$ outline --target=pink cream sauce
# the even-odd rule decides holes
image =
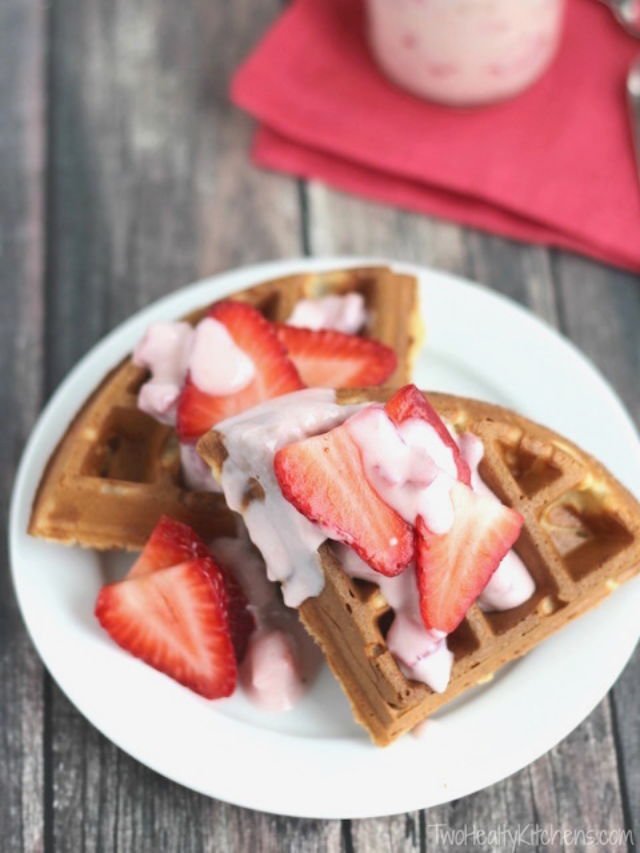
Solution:
[[[237,393],[249,385],[255,375],[255,365],[235,343],[224,325],[212,318],[204,318],[195,329],[185,322],[158,323],[151,326],[133,354],[133,363],[150,370],[152,378],[141,387],[138,403],[140,408],[161,422],[175,425],[176,404],[188,373],[199,389],[208,394],[219,396]]]
[[[152,376],[141,388],[138,401],[139,408],[162,423],[175,427],[178,398],[188,375],[201,391],[216,396],[236,393],[249,385],[255,375],[255,365],[232,339],[224,325],[212,318],[203,318],[194,330],[187,322],[160,322],[152,325],[133,352],[133,363],[149,370]],[[351,334],[359,331],[368,320],[363,296],[357,292],[339,296],[331,295],[319,298],[299,300],[287,324],[314,329],[331,329]],[[186,485],[192,489],[206,491],[219,491],[218,485],[192,445],[182,444],[181,449],[181,463]]]
[[[327,533],[304,517],[282,496],[273,471],[273,456],[278,449],[299,439],[327,431],[353,415],[347,426],[362,452],[369,481],[385,501],[411,522],[419,512],[432,528],[446,533],[454,518],[448,491],[456,476],[452,452],[439,440],[434,428],[414,418],[396,429],[380,405],[342,407],[336,404],[333,391],[310,389],[273,400],[218,425],[229,454],[222,471],[222,487],[230,508],[239,510],[250,478],[258,479],[265,492],[265,501],[254,501],[244,515],[250,537],[264,556],[269,578],[281,582],[285,603],[293,608],[322,591],[323,579],[317,549],[328,537]],[[396,614],[387,638],[389,649],[407,676],[425,683],[438,693],[446,689],[453,660],[443,633],[426,630],[420,618],[414,568],[410,568],[397,578],[386,578],[375,572],[345,545],[333,545],[348,575],[375,582]],[[487,609],[509,609],[528,599],[534,590],[534,582],[519,558],[510,551],[478,601]],[[478,465],[482,457],[482,441],[468,433],[459,439],[461,452],[472,470],[472,486],[491,494],[478,475]]]
[[[263,561],[246,537],[217,539],[212,545],[214,556],[224,565],[230,568],[247,595],[250,610],[256,622],[256,629],[250,640],[246,655],[240,666],[239,677],[246,694],[253,703],[268,711],[285,711],[294,707],[313,681],[322,664],[322,654],[300,622],[296,611],[284,605],[277,586],[268,580]]]
[[[366,322],[367,318],[364,300],[362,294],[354,292],[343,295],[330,295],[315,299],[300,300],[296,305],[293,312],[287,321],[288,325],[313,329],[331,329],[348,334],[354,334],[360,331]]]

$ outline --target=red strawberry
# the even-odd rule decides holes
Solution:
[[[212,699],[232,695],[238,677],[236,659],[230,635],[226,609],[226,596],[221,577],[211,574],[206,560],[196,559],[171,567],[102,587],[98,597],[95,612],[100,624],[122,648],[199,694]]]
[[[433,407],[415,385],[407,385],[401,389],[387,402],[385,409],[388,415],[397,426],[409,418],[421,418],[433,427],[445,445],[451,449],[456,467],[459,481],[469,486],[471,481],[469,466],[461,455],[458,447],[444,423]]]
[[[368,387],[381,385],[396,371],[397,357],[393,350],[377,341],[330,330],[314,330],[277,324],[276,329],[279,338],[285,346],[303,381],[311,387],[347,388]]]
[[[222,578],[227,598],[227,607],[230,631],[238,662],[243,660],[250,635],[255,628],[255,619],[248,609],[248,600],[242,588],[230,570],[216,561],[207,546],[189,526],[163,515],[140,555],[127,575],[128,579],[159,571],[193,559],[204,559],[208,569],[214,578],[219,574]]]
[[[166,516],[162,516],[152,533],[143,550],[127,575],[128,578],[133,578],[179,564],[193,559],[205,557],[211,558],[210,552],[204,543],[188,525],[174,520]]]
[[[427,628],[450,633],[459,625],[471,605],[482,591],[498,566],[519,535],[523,520],[518,513],[490,497],[477,494],[461,483],[454,482],[451,491],[454,513],[453,526],[446,534],[438,535],[431,533],[421,515],[417,520],[418,541],[417,548],[417,572],[422,620]]]
[[[274,464],[275,473],[284,496],[306,517],[326,528],[330,536],[351,546],[374,569],[387,576],[394,576],[403,571],[412,560],[415,548],[413,528],[379,497],[367,480],[359,448],[343,424],[324,434],[306,439],[283,448],[276,453]]]
[[[211,558],[212,563],[216,570],[220,572],[222,576],[227,596],[227,606],[230,632],[238,663],[242,662],[246,653],[250,637],[256,627],[255,618],[249,609],[249,603],[244,590],[234,575],[227,567]]]
[[[234,394],[222,396],[213,396],[200,390],[189,376],[179,398],[177,406],[177,427],[181,442],[193,443],[218,422],[240,413],[265,400],[298,390],[305,387],[272,326],[257,310],[247,303],[228,300],[214,304],[208,316],[223,323],[235,343],[253,362],[256,369],[256,375],[247,387]]]

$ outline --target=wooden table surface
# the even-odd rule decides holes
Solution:
[[[302,255],[373,254],[414,261],[470,277],[522,303],[562,331],[602,370],[640,424],[640,281],[634,276],[564,253],[525,246],[342,195],[323,186],[256,170],[248,162],[253,123],[228,104],[230,75],[283,6],[279,0],[50,0],[0,0],[0,406],[6,416],[0,445],[1,507],[6,516],[19,455],[45,401],[75,362],[111,328],[158,297],[203,276],[251,262]],[[24,629],[11,585],[5,536],[0,593],[0,851],[92,851],[354,851],[486,849],[478,835],[458,844],[434,835],[434,824],[462,830],[536,826],[554,829],[630,830],[640,837],[640,652],[636,654],[616,686],[578,729],[536,763],[491,788],[445,806],[381,820],[319,821],[270,816],[211,800],[166,780],[119,751],[78,714],[44,669]],[[609,836],[602,848],[631,849],[632,845]],[[556,836],[550,848],[568,847]]]

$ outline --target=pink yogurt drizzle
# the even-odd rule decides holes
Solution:
[[[286,322],[289,325],[314,329],[330,329],[349,334],[354,334],[361,330],[367,321],[367,315],[363,296],[359,293],[353,292],[342,295],[329,295],[321,298],[300,300],[296,305],[293,312]]]
[[[133,364],[149,369],[152,378],[141,387],[138,403],[139,407],[160,422],[175,425],[177,399],[184,385],[188,373],[196,386],[205,393],[221,396],[236,393],[249,385],[255,375],[255,365],[235,343],[224,325],[212,318],[206,317],[194,328],[183,322],[162,322],[151,325],[141,342],[135,348],[133,354]]]
[[[151,325],[133,353],[133,363],[149,370],[152,377],[140,388],[138,407],[161,423],[175,426],[177,402],[188,374],[199,389],[211,395],[229,395],[244,389],[255,377],[255,364],[234,342],[224,325],[212,318],[206,317],[198,323],[195,329],[185,322],[159,322]],[[357,292],[298,301],[287,324],[316,329],[332,329],[351,334],[358,332],[366,323],[367,315],[363,296]],[[191,445],[181,444],[181,461],[183,476],[187,487],[194,490],[219,492],[220,488],[208,468]]]
[[[139,408],[160,422],[170,425],[175,425],[175,407],[186,378],[192,346],[193,330],[189,324],[182,322],[160,322],[150,326],[142,340],[134,350],[132,360],[135,365],[149,369],[152,378],[141,387],[137,404]]]
[[[281,494],[273,471],[273,457],[277,449],[296,440],[324,432],[351,417],[347,426],[362,451],[368,478],[383,499],[411,522],[419,512],[424,513],[427,523],[445,532],[454,520],[448,491],[456,473],[452,451],[441,442],[432,426],[411,418],[397,430],[381,406],[339,407],[331,391],[306,390],[273,400],[216,427],[223,433],[229,456],[223,467],[222,485],[228,504],[240,510],[249,478],[256,477],[265,491],[265,500],[253,502],[244,517],[251,538],[263,554],[270,579],[281,580],[286,603],[294,607],[321,591],[324,582],[316,550],[327,538],[327,533],[300,514]],[[385,578],[366,565],[347,545],[334,544],[347,575],[375,582],[396,614],[387,638],[388,647],[406,676],[428,684],[436,693],[446,689],[453,658],[447,647],[445,634],[426,630],[420,617],[415,572],[412,567],[396,578]],[[508,609],[528,599],[534,590],[533,580],[518,557],[510,551],[484,592],[480,603],[491,609]],[[457,439],[463,456],[471,468],[473,488],[489,491],[479,477],[478,466],[483,454],[482,442],[470,433]]]
[[[249,599],[249,608],[256,622],[256,629],[250,639],[246,655],[240,666],[240,681],[248,698],[259,707],[271,711],[285,711],[294,707],[313,682],[322,664],[322,654],[300,622],[296,611],[284,605],[277,585],[268,580],[263,561],[244,534],[238,538],[222,538],[214,541],[211,546],[215,557],[233,572]]]
[[[138,407],[161,423],[175,426],[177,402],[188,375],[198,388],[207,394],[222,395],[236,393],[248,385],[255,377],[255,365],[235,343],[224,325],[215,319],[206,317],[194,328],[184,322],[161,322],[151,325],[133,353],[133,363],[151,371],[151,378],[139,390]],[[210,470],[191,445],[181,444],[180,452],[183,477],[188,488],[201,491],[220,492],[219,487]]]
[[[196,327],[189,365],[191,379],[200,390],[214,396],[225,396],[235,394],[248,386],[256,375],[256,369],[252,360],[236,344],[225,326],[214,318],[205,318]]]

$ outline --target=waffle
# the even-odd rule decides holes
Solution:
[[[505,612],[484,612],[475,604],[447,642],[455,658],[447,691],[435,694],[427,685],[405,679],[384,641],[394,615],[376,586],[347,577],[327,542],[319,548],[326,586],[318,597],[305,600],[299,610],[303,622],[320,647],[350,701],[355,716],[379,746],[387,745],[466,689],[487,682],[501,666],[520,657],[557,630],[601,602],[609,593],[640,570],[640,504],[601,464],[561,436],[502,407],[441,394],[426,395],[438,412],[459,433],[471,431],[484,441],[484,454],[479,474],[504,503],[520,511],[525,521],[515,548],[536,582],[536,591],[526,603]],[[226,454],[222,436],[214,431],[201,439],[198,450],[219,477]],[[340,403],[388,399],[388,393],[376,392],[339,392]]]
[[[108,374],[71,423],[52,456],[43,475],[34,500],[28,533],[52,541],[102,549],[141,549],[163,513],[191,525],[205,539],[231,534],[235,522],[220,495],[186,489],[181,480],[179,446],[175,430],[160,424],[137,408],[137,394],[149,374],[128,358]],[[363,333],[392,347],[398,355],[398,367],[389,384],[404,384],[410,377],[413,358],[421,337],[415,278],[398,274],[383,266],[325,273],[297,275],[266,282],[232,296],[255,306],[271,320],[286,321],[299,299],[355,291],[362,292],[367,308],[368,323]],[[194,324],[205,315],[208,306],[185,318]]]

